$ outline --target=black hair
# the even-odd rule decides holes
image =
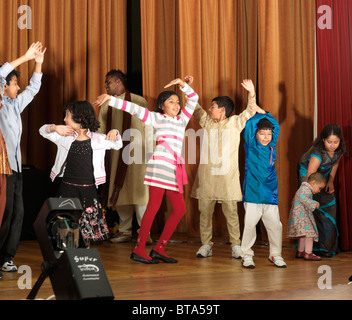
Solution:
[[[220,96],[213,99],[212,102],[216,102],[218,106],[218,108],[220,108],[224,107],[225,109],[225,114],[228,119],[231,115],[235,107],[233,100],[230,97],[226,96]]]
[[[268,118],[264,118],[260,120],[257,125],[257,133],[260,130],[273,130],[273,126],[270,120],[266,119]]]
[[[7,76],[5,80],[6,80],[6,83],[9,87],[11,81],[14,76],[16,76],[18,79],[20,76],[20,72],[15,70],[12,70]],[[1,64],[0,69],[2,66]]]
[[[106,75],[106,77],[112,77],[116,79],[120,79],[125,88],[127,88],[128,84],[127,74],[126,76],[121,70],[111,69]]]
[[[161,92],[158,97],[156,103],[154,110],[156,112],[158,112],[164,114],[164,112],[162,109],[162,107],[167,99],[168,99],[172,96],[175,95],[178,97],[179,101],[181,101],[180,97],[176,92],[172,91],[163,91],[165,92]],[[181,113],[181,109],[180,107],[180,111]]]
[[[308,178],[307,181],[310,182],[315,181],[315,182],[320,184],[322,183],[326,184],[326,179],[323,174],[322,174],[318,172],[316,172],[312,173]]]
[[[331,136],[332,135],[336,136],[340,139],[340,143],[339,146],[335,152],[341,153],[341,154],[345,153],[346,149],[345,141],[344,140],[341,127],[339,125],[335,124],[330,124],[325,126],[322,130],[320,134],[317,138],[313,143],[313,146],[318,148],[321,152],[325,150],[324,140]]]
[[[66,115],[66,111],[69,111],[72,115],[72,117],[73,121],[81,125],[82,129],[88,129],[92,132],[96,132],[100,127],[100,122],[97,120],[96,113],[93,107],[90,102],[86,101],[79,101],[71,103],[70,103],[64,106],[64,118]]]

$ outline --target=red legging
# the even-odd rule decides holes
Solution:
[[[184,201],[183,194],[175,191],[167,190],[157,187],[149,186],[149,199],[147,207],[142,219],[137,244],[133,252],[138,255],[146,259],[151,260],[150,256],[146,254],[145,249],[146,241],[149,233],[156,214],[160,207],[165,192],[171,203],[173,210],[165,225],[162,233],[158,242],[154,248],[155,251],[165,256],[167,256],[164,251],[166,245],[183,216],[184,216],[186,209]]]

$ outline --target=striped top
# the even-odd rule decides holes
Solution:
[[[182,158],[182,150],[186,127],[194,111],[198,101],[198,96],[191,87],[186,84],[184,88],[179,88],[185,93],[187,100],[186,106],[182,110],[179,116],[173,118],[157,112],[152,112],[147,109],[132,103],[112,97],[109,105],[116,108],[127,112],[142,120],[145,124],[154,128],[157,145],[153,154],[147,164],[147,168],[144,180],[144,184],[180,192],[176,177],[176,163],[175,155],[170,152],[162,143],[164,140],[176,154],[178,158]]]

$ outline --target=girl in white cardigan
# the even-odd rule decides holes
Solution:
[[[110,131],[107,136],[96,133],[100,125],[96,117],[95,111],[90,103],[86,101],[79,101],[65,106],[64,111],[65,116],[64,121],[66,125],[45,125],[38,130],[43,137],[55,143],[58,148],[56,159],[50,175],[53,181],[57,176],[63,177],[58,194],[59,197],[79,198],[84,210],[79,222],[82,236],[88,247],[90,242],[106,240],[110,234],[103,214],[101,205],[98,199],[97,186],[106,182],[106,176],[104,164],[105,151],[111,149],[119,150],[122,146],[122,142],[120,134],[117,130]]]

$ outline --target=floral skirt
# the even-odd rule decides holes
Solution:
[[[96,189],[95,185],[83,186],[75,185],[62,182],[59,191],[58,196],[66,198],[78,198],[80,201],[84,211],[83,211],[79,222],[81,234],[84,241],[87,245],[92,242],[102,241],[109,238],[109,232],[105,217],[102,210],[102,207],[98,199],[97,189]]]

